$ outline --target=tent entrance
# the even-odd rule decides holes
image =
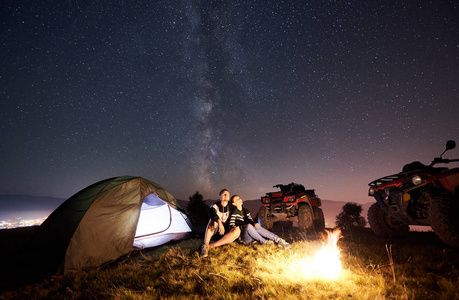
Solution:
[[[165,231],[170,228],[172,222],[172,218],[171,209],[169,205],[160,199],[158,198],[156,194],[152,193],[146,197],[143,203],[142,202],[141,210],[135,236],[137,238],[144,237],[150,235],[158,234]]]
[[[159,245],[175,240],[179,240],[185,238],[190,235],[192,231],[187,222],[186,215],[179,211],[173,208],[167,203],[160,199],[156,194],[152,193],[146,197],[142,205],[134,240],[133,247],[142,249]]]

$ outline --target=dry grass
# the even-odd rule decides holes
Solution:
[[[0,299],[154,299],[176,299],[180,298],[199,299],[355,299],[450,299],[459,298],[458,279],[459,256],[458,251],[447,247],[438,242],[430,233],[413,233],[418,236],[403,240],[384,241],[376,239],[370,232],[366,231],[358,234],[353,233],[352,238],[346,237],[338,242],[342,254],[341,261],[344,268],[336,278],[329,279],[318,276],[309,260],[322,246],[321,240],[305,240],[305,234],[284,232],[284,237],[288,240],[293,241],[291,250],[283,250],[274,245],[263,245],[255,244],[246,246],[235,243],[216,249],[212,249],[208,258],[200,258],[197,251],[202,239],[194,239],[152,249],[130,257],[117,264],[101,269],[48,279],[0,294]]]

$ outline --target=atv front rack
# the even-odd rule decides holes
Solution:
[[[402,178],[406,176],[406,173],[397,173],[399,174],[395,174],[383,177],[375,180],[369,183],[369,186],[375,188],[376,188],[386,183],[392,182],[398,179]]]

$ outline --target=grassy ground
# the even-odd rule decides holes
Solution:
[[[329,279],[315,275],[313,266],[307,261],[322,247],[321,239],[293,230],[275,232],[292,242],[292,249],[285,250],[273,245],[240,245],[236,243],[212,250],[208,258],[200,258],[197,251],[202,240],[198,238],[164,246],[133,254],[116,263],[104,268],[57,277],[41,279],[31,283],[4,289],[0,294],[0,299],[139,299],[148,298],[175,299],[180,298],[203,299],[346,299],[459,299],[459,251],[445,246],[430,232],[414,232],[404,239],[392,240],[382,240],[375,237],[369,229],[348,233],[338,242],[343,268],[337,278]]]

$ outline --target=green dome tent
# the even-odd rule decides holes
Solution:
[[[59,274],[63,274],[84,269],[90,267],[96,267],[114,260],[136,248],[146,248],[160,245],[171,241],[185,239],[191,236],[193,228],[183,209],[175,198],[158,184],[140,177],[124,176],[107,179],[94,184],[80,191],[60,205],[40,226],[31,241],[31,249],[34,253],[33,260],[37,267]]]

